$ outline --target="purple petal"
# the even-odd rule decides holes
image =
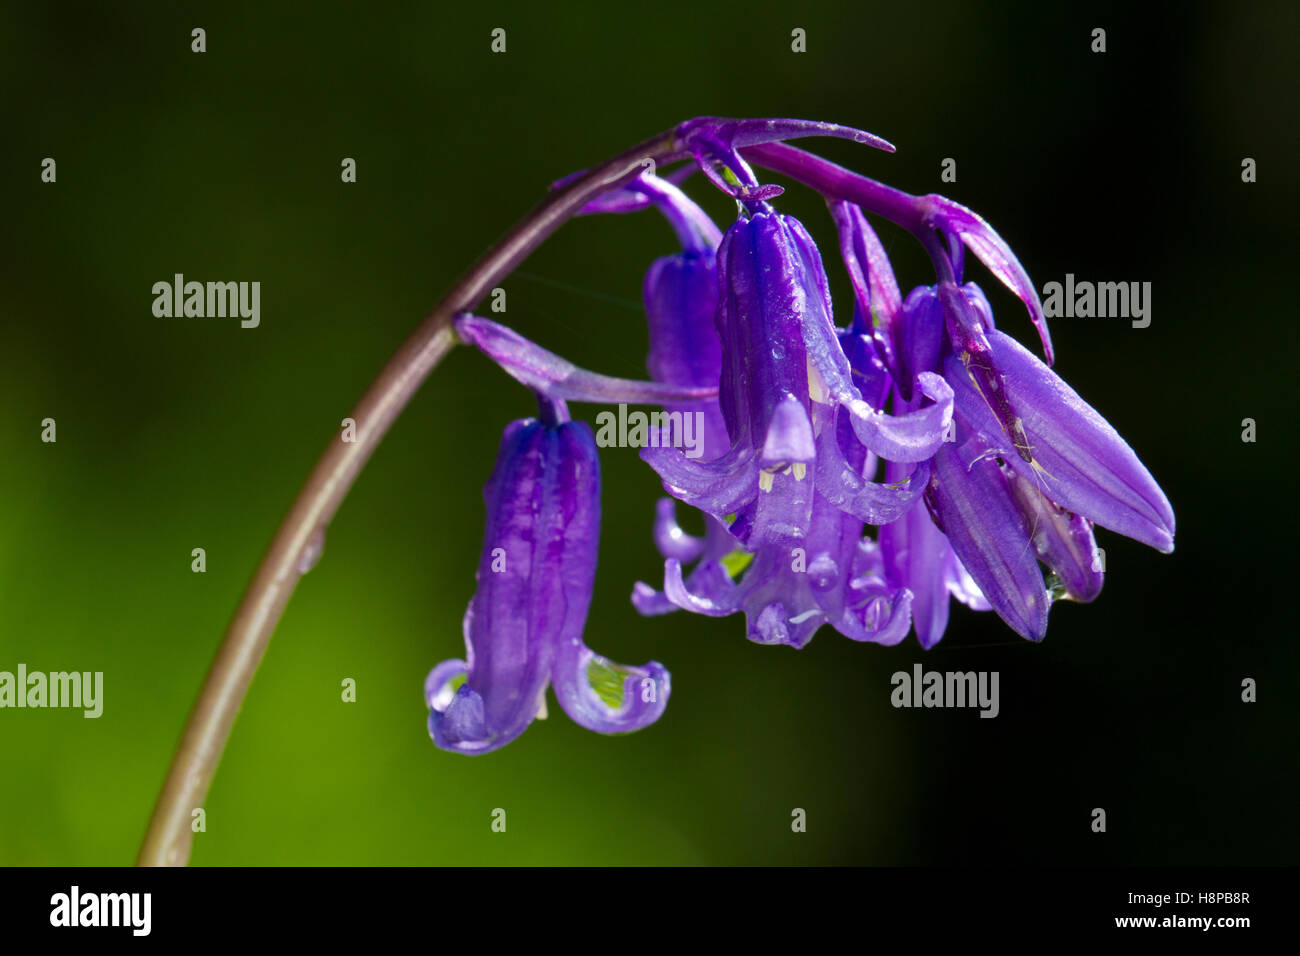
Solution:
[[[1034,552],[1030,547],[1023,520],[1008,486],[1008,479],[992,455],[978,443],[970,440],[958,448],[948,444],[935,455],[926,501],[953,549],[998,614],[1021,636],[1040,641],[1046,632],[1049,600]]]
[[[794,257],[793,271],[803,279],[796,291],[802,294],[791,299],[790,306],[795,312],[802,335],[808,364],[807,374],[809,395],[814,402],[825,404],[853,401],[861,397],[853,385],[849,361],[840,345],[840,338],[833,321],[833,309],[828,279],[819,250],[803,225],[792,217],[784,216],[783,220]]]
[[[806,645],[825,621],[825,615],[814,608],[801,614],[793,614],[791,609],[781,600],[777,599],[765,604],[756,604],[746,611],[747,638],[756,643],[766,645],[784,645],[799,649]]]
[[[847,566],[847,577],[836,613],[831,616],[830,623],[845,636],[856,641],[867,641],[888,646],[902,642],[911,627],[911,617],[914,598],[910,589],[892,586],[886,577],[882,551],[876,542],[861,537],[861,530],[846,520],[844,530],[852,532],[851,548],[842,554],[841,562]]]
[[[953,414],[953,390],[940,376],[930,372],[922,372],[916,377],[921,392],[936,404],[899,415],[890,415],[872,408],[861,400],[849,404],[854,432],[862,443],[872,452],[887,460],[899,462],[922,461],[932,456],[942,444]]]
[[[740,610],[739,595],[735,586],[722,568],[715,563],[710,562],[702,583],[706,586],[697,590],[686,584],[683,580],[681,563],[670,559],[665,564],[664,594],[676,607],[708,616],[725,616]],[[691,584],[698,588],[700,583],[693,579]]]
[[[854,615],[847,615],[841,620],[832,622],[843,635],[854,641],[876,643],[886,646],[896,645],[905,638],[912,625],[913,594],[908,590],[902,589],[889,596],[880,595],[872,598]]]
[[[957,392],[958,409],[1006,456],[1008,466],[1040,487],[1049,498],[1069,511],[1167,553],[1174,549],[1175,518],[1169,502],[1146,468],[1111,425],[1060,378],[1012,338],[995,331],[990,333],[994,360],[1006,383],[1009,395],[1022,422],[1034,460],[1033,466],[1020,460],[961,365],[950,358],[946,366],[947,378]]]
[[[882,244],[858,205],[843,201],[831,201],[829,207],[839,233],[841,255],[850,278],[859,307],[866,317],[877,316],[884,331],[888,334],[902,308],[902,299],[892,267]]]
[[[968,607],[978,612],[992,611],[992,606],[954,552],[949,548],[945,571],[945,578],[950,594]]]
[[[850,329],[838,332],[839,345],[850,365],[853,386],[864,401],[874,409],[883,409],[893,388],[894,376],[880,358],[880,347],[874,335],[859,333]]]
[[[818,445],[819,452],[815,466],[815,481],[817,492],[838,510],[850,514],[866,523],[884,525],[906,513],[924,492],[929,474],[929,465],[924,460],[918,463],[914,474],[907,483],[893,487],[868,480],[847,461],[832,430],[827,430]]]
[[[996,328],[991,305],[980,287],[975,282],[968,282],[961,287],[968,300],[974,308],[986,332]]]
[[[807,533],[811,519],[813,502],[813,481],[809,476],[797,477],[790,468],[783,472],[766,476],[771,483],[764,491],[763,485],[750,508],[731,527],[731,533],[751,549],[766,545],[782,548],[803,538]]]
[[[814,579],[806,572],[792,570],[792,553],[795,542],[789,541],[760,548],[737,589],[738,596],[746,617],[746,637],[753,642],[766,645],[781,644],[797,648],[805,646],[827,618],[818,595],[813,587]],[[811,540],[802,543],[814,561],[821,543]]]
[[[720,377],[721,349],[714,321],[718,292],[718,278],[715,257],[711,252],[678,254],[656,260],[647,272],[643,288],[650,343],[646,366],[653,380],[679,386],[717,386]],[[703,417],[698,439],[700,455],[704,460],[713,460],[725,454],[731,445],[719,403],[713,402],[665,406],[668,412],[701,413]]]
[[[453,682],[467,675],[469,666],[462,660],[450,659],[435,666],[426,679],[424,692],[426,707],[441,712],[447,711],[458,689],[452,686]]]
[[[820,303],[820,291],[810,287],[784,216],[761,212],[748,219],[740,219],[727,230],[718,252],[719,278],[719,300],[715,320],[722,350],[719,399],[731,441],[755,447],[765,439],[774,409],[790,394],[806,406],[809,400],[807,362],[801,318],[806,308]]]
[[[484,698],[466,684],[462,684],[452,697],[450,702],[443,711],[431,710],[428,719],[428,727],[432,738],[440,748],[469,755],[489,752],[513,740],[517,732],[507,736],[495,734],[489,726]],[[534,704],[541,702],[539,697]]]
[[[1026,478],[1016,474],[1009,485],[1024,517],[1030,540],[1040,561],[1056,573],[1066,597],[1084,603],[1094,600],[1102,588],[1104,576],[1096,561],[1096,548],[1091,522],[1061,508],[1052,502]]]
[[[947,539],[935,526],[926,508],[916,507],[909,510],[898,519],[879,528],[878,537],[887,580],[896,587],[907,588],[913,595],[911,610],[913,624],[919,643],[927,650],[943,637],[949,617],[949,593],[945,573],[951,551]],[[890,464],[885,476],[894,481],[905,476],[902,465]]]
[[[676,516],[676,504],[673,498],[662,498],[657,501],[654,529],[654,538],[657,548],[662,556],[688,563],[699,557],[705,546],[705,539],[688,534],[679,525]]]
[[[643,174],[638,183],[639,188],[648,195],[675,231],[684,249],[700,252],[712,251],[717,248],[721,238],[721,232],[705,211],[672,182],[650,174]]]
[[[807,463],[814,460],[815,454],[812,427],[807,411],[793,395],[787,395],[773,410],[760,456],[760,465],[764,467],[794,463]]]
[[[658,591],[641,581],[636,581],[634,585],[631,597],[632,604],[639,614],[646,617],[660,616],[680,610],[662,591]]]
[[[648,371],[655,381],[678,385],[699,387],[717,384],[721,368],[721,347],[713,320],[718,294],[717,264],[713,253],[690,253],[659,258],[649,267],[643,285],[643,297],[649,333]]]
[[[1023,423],[1012,407],[1005,377],[993,359],[992,349],[976,303],[952,282],[941,282],[936,289],[944,312],[951,348],[967,371],[972,382],[997,420],[1000,430],[1008,437],[1017,455],[1028,464],[1033,461],[1029,440],[1024,432]]]
[[[700,461],[686,457],[681,447],[642,447],[640,457],[658,473],[666,492],[717,518],[732,513],[758,493],[759,470],[752,453],[733,449],[721,458],[711,461]]]
[[[904,402],[913,401],[913,383],[920,372],[934,372],[940,369],[940,359],[944,338],[945,323],[943,310],[934,287],[919,287],[911,292],[902,307],[902,318],[895,326],[894,337],[898,372],[897,385]]]

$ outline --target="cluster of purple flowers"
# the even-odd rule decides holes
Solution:
[[[508,425],[486,493],[487,526],[474,597],[464,618],[467,660],[440,663],[425,681],[430,730],[438,747],[463,753],[487,752],[514,740],[544,708],[548,683],[572,720],[600,733],[636,730],[658,719],[670,694],[669,674],[661,665],[621,666],[592,653],[581,640],[595,575],[600,506],[597,448],[587,424],[569,420],[566,401],[638,402],[702,416],[704,453],[691,458],[667,439],[641,451],[669,495],[656,506],[653,538],[666,563],[661,589],[637,583],[632,602],[644,616],[683,610],[713,616],[743,613],[751,641],[802,647],[826,623],[851,640],[897,645],[912,629],[925,649],[942,639],[952,597],[977,610],[993,610],[1020,636],[1042,640],[1054,600],[1094,600],[1104,578],[1092,531],[1097,524],[1167,552],[1173,550],[1174,514],[1160,487],[1117,432],[1050,369],[1052,349],[1037,293],[1010,248],[978,215],[940,196],[909,196],[787,145],[783,140],[825,134],[891,150],[870,133],[803,121],[702,119],[682,123],[674,140],[689,165],[662,177],[650,172],[591,203],[584,213],[618,213],[656,207],[676,230],[682,251],[652,263],[644,281],[651,381],[631,382],[582,370],[490,320],[465,315],[457,319],[456,333],[537,393],[541,413]],[[757,180],[754,164],[783,173],[825,195],[854,297],[851,321],[836,326],[822,254],[802,224],[772,206],[783,188]],[[988,299],[962,272],[968,250],[1023,301],[1039,334],[1047,363],[996,328]],[[911,230],[930,255],[937,281],[902,296],[887,257],[863,210]],[[696,167],[737,202],[738,216],[723,233],[678,187]],[[705,534],[688,535],[677,522],[677,501],[705,514]]]

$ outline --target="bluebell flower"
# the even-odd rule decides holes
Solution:
[[[713,320],[718,292],[716,256],[712,248],[690,249],[656,260],[646,274],[643,290],[649,337],[648,368],[653,380],[689,387],[717,386],[721,372],[721,347]],[[721,562],[740,546],[722,519],[706,514],[704,536],[689,535],[679,524],[675,499],[668,496],[657,501],[652,531],[659,554],[680,564],[697,564],[692,576],[692,587],[717,573]],[[701,416],[701,460],[713,461],[728,453],[730,441],[720,404],[716,399],[692,406],[666,406],[666,411],[697,411]],[[639,582],[634,589],[633,603],[642,615],[665,614],[679,608],[665,594]]]
[[[715,296],[698,256],[687,252],[655,262],[647,276],[645,301],[651,341],[649,368],[656,379],[694,385],[723,381],[720,397],[731,396],[722,430],[710,404],[706,462],[692,462],[668,448],[648,449],[642,455],[664,475],[667,489],[708,510],[706,537],[694,538],[681,531],[671,501],[661,501],[655,525],[656,543],[666,560],[663,592],[638,582],[632,601],[643,614],[662,614],[679,608],[714,616],[745,612],[748,637],[757,642],[802,646],[824,622],[854,639],[896,643],[908,631],[908,595],[885,587],[878,548],[863,533],[865,509],[875,520],[903,512],[924,490],[924,479],[907,489],[885,488],[862,478],[870,454],[853,432],[848,415],[839,420],[839,436],[824,381],[835,380],[851,402],[862,404],[848,382],[848,364],[829,318],[830,296],[812,238],[793,220],[761,212],[738,223],[727,236],[744,235],[754,246],[739,254],[724,238],[722,252],[742,261],[742,278],[730,283],[724,276],[719,287],[728,300],[712,322]],[[784,331],[786,345],[764,350],[756,362],[791,371],[790,381],[747,393],[735,381],[754,374],[753,347],[720,348],[720,334],[734,335],[751,317],[770,316],[772,327]],[[680,487],[710,471],[742,486],[742,498],[709,500]],[[806,456],[798,463],[790,442],[781,454],[782,429],[792,427],[807,441]],[[768,534],[756,534],[753,517],[764,507],[788,520],[771,524]],[[817,494],[806,466],[815,460],[829,476],[824,494]],[[769,416],[762,443],[753,442],[753,422]],[[720,353],[728,352],[733,362],[748,364],[725,375]],[[762,340],[766,330],[755,323],[754,340]],[[684,581],[683,565],[698,562]],[[813,434],[828,434],[814,450]],[[832,366],[819,370],[822,357]]]
[[[569,421],[564,403],[543,401],[549,421],[523,418],[506,427],[494,471],[484,491],[488,519],[477,577],[478,587],[463,619],[467,660],[447,660],[433,668],[424,685],[431,737],[440,748],[466,754],[487,753],[516,739],[545,708],[545,691],[552,684],[561,707],[577,724],[602,733],[627,732],[649,725],[662,714],[670,692],[669,673],[655,661],[638,668],[615,664],[588,649],[582,639],[595,576],[600,519],[600,470],[594,438],[588,425]]]
[[[824,495],[837,507],[876,524],[894,519],[912,503],[914,490],[890,488],[847,473],[836,445],[823,435],[836,416],[815,411],[843,408],[858,440],[871,452],[902,460],[923,460],[936,451],[951,413],[952,393],[940,376],[926,372],[920,384],[936,404],[904,418],[890,416],[864,402],[852,381],[848,362],[832,320],[828,282],[817,247],[803,227],[793,218],[763,209],[740,217],[727,231],[718,252],[719,292],[714,324],[722,346],[718,397],[731,444],[727,454],[711,461],[692,461],[674,448],[647,448],[641,456],[659,473],[669,493],[729,525],[732,534],[751,550],[801,540],[808,531],[813,507],[815,475],[827,474]]]

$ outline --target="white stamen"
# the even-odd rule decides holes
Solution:
[[[807,361],[807,367],[810,399],[814,402],[820,404],[829,404],[828,399],[829,395],[822,377],[810,357]]]

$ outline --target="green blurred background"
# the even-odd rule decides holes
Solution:
[[[0,235],[0,670],[103,670],[106,708],[98,721],[71,711],[0,710],[0,864],[121,864],[131,862],[193,698],[226,624],[275,527],[342,417],[410,329],[465,268],[556,180],[692,115],[799,116],[863,126],[895,142],[896,156],[827,141],[823,154],[912,192],[942,191],[984,214],[1012,244],[1038,285],[1065,277],[1153,282],[1153,325],[1138,331],[1122,320],[1056,320],[1058,370],[1124,434],[1161,482],[1179,515],[1178,552],[1166,557],[1103,531],[1110,580],[1094,606],[1058,606],[1043,645],[1021,642],[994,617],[958,609],[939,648],[857,646],[826,628],[803,652],[748,644],[740,618],[638,618],[626,600],[634,580],[661,580],[649,533],[658,482],[631,450],[606,450],[602,558],[586,642],[617,661],[664,661],[675,685],[665,718],[639,735],[609,738],[579,730],[556,708],[507,749],[482,759],[443,754],[428,741],[420,686],[431,665],[463,651],[459,621],[472,590],[483,519],[480,493],[505,422],[532,412],[528,393],[468,350],[447,360],[390,432],[330,529],[324,557],[296,592],[235,727],[195,841],[194,864],[1261,863],[1297,860],[1294,562],[1296,155],[1294,4],[1156,7],[833,3],[815,8],[756,2],[554,10],[493,5],[117,5],[7,4],[0,15],[3,228]],[[674,244],[663,223],[644,215],[572,222],[507,282],[509,323],[582,364],[618,375],[643,375],[642,272]],[[1000,670],[1002,716],[890,708],[890,675],[920,660],[929,668]],[[179,272],[193,279],[261,281],[262,327],[243,331],[233,319],[155,319],[150,286]],[[849,300],[827,216],[817,197],[795,188],[780,202],[823,242],[839,304]],[[919,250],[898,229],[880,226],[904,285],[930,280]],[[1033,340],[1023,309],[975,264],[1006,331]],[[693,190],[724,223],[728,206],[696,180]],[[1242,678],[1259,681],[1259,703],[1239,702]],[[507,54],[489,53],[491,28],[507,29]],[[357,159],[358,183],[340,183],[341,158]],[[1107,808],[1108,833],[1090,832],[1091,808]],[[1088,51],[1094,26],[1108,29],[1108,52]],[[939,183],[942,158],[958,160],[958,182]],[[42,418],[58,420],[58,444],[40,442]],[[57,159],[57,185],[38,181],[45,156]],[[1244,156],[1258,160],[1259,182],[1240,182]],[[190,53],[191,28],[207,30],[207,53]],[[1258,420],[1258,443],[1239,440],[1245,416]],[[807,54],[790,52],[792,28],[807,30]],[[190,572],[194,547],[207,549],[207,573]],[[340,701],[340,681],[357,680],[357,703]],[[792,809],[807,810],[807,833],[791,833]],[[492,809],[507,810],[507,833],[490,831]]]

